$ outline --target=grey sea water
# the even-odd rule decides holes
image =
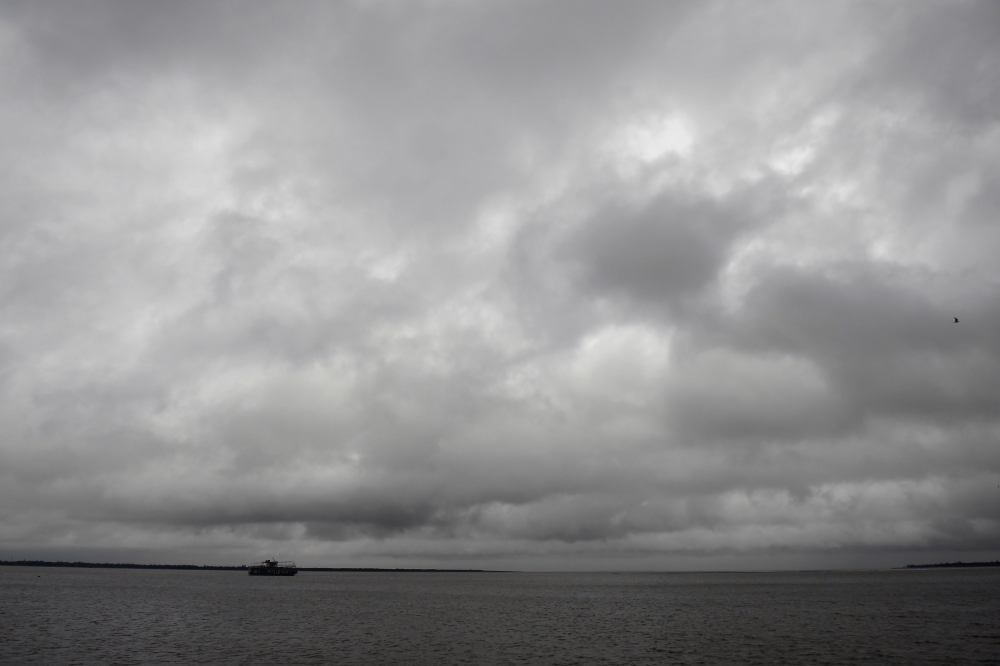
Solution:
[[[646,574],[418,573],[301,573],[295,578],[255,578],[236,572],[110,570],[2,567],[0,571],[0,664],[824,664],[921,664],[1000,663],[1000,570],[854,572]]]

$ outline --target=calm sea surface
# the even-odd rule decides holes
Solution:
[[[0,567],[0,664],[812,664],[913,664],[1000,663],[1000,570],[793,573],[607,574],[301,573],[293,578],[253,578],[238,572],[159,571]]]

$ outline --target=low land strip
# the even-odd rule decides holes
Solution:
[[[917,564],[919,565],[910,564],[906,565],[905,569],[921,569],[944,568],[966,568],[989,567],[1000,567],[1000,561],[986,562],[966,562],[956,561],[958,562],[927,564]]]
[[[0,566],[60,567],[95,568],[147,569],[162,570],[227,570],[244,571],[248,570],[248,565],[230,566],[151,564],[74,562],[33,560],[0,560]],[[298,571],[315,572],[417,572],[486,573],[486,570],[472,569],[419,569],[397,568],[393,569],[381,568],[343,568],[321,567],[298,567]]]

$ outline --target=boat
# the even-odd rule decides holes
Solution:
[[[298,570],[294,561],[279,561],[267,559],[266,560],[248,567],[248,574],[251,576],[293,576],[297,574]]]

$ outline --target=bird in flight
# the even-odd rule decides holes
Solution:
[[[959,320],[956,316],[954,319],[954,323],[959,323]]]

